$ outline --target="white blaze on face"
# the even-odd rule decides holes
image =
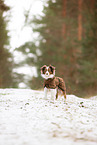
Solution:
[[[49,67],[46,68],[47,70],[45,74],[47,76],[51,75],[50,74],[49,71]]]

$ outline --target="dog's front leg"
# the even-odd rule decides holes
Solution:
[[[56,93],[56,89],[50,89],[51,93],[51,99],[55,104]]]
[[[47,97],[47,88],[45,86],[44,91],[44,98],[46,101]]]

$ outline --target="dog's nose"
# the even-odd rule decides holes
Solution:
[[[46,72],[46,75],[48,75],[48,72]]]

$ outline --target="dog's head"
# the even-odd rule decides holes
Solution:
[[[41,76],[45,79],[53,78],[55,75],[55,67],[51,65],[47,66],[45,65],[41,67]]]

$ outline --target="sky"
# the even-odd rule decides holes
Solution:
[[[33,15],[42,15],[43,5],[43,1],[41,0],[5,0],[5,3],[12,8],[11,9],[8,13],[7,11],[7,15],[10,15],[11,13],[10,22],[9,20],[8,30],[10,30],[9,35],[11,37],[10,40],[11,51],[12,51],[17,47],[18,47],[24,43],[24,42],[34,39],[32,38],[36,36],[34,35],[33,34],[32,29],[29,27],[25,27],[24,29],[24,23],[25,19],[24,14],[25,11],[29,11],[30,9],[30,18],[33,18]]]
[[[5,17],[7,15],[9,17],[9,21],[7,29],[9,30],[8,36],[9,34],[10,38],[10,46],[9,51],[13,54],[15,63],[19,63],[20,61],[24,59],[22,56],[21,52],[19,52],[15,51],[15,48],[17,48],[21,45],[28,41],[32,41],[35,37],[37,40],[37,35],[33,33],[33,29],[30,27],[29,26],[25,27],[24,26],[25,19],[24,14],[25,11],[29,11],[30,9],[29,17],[32,19],[34,15],[43,15],[42,11],[43,9],[44,0],[5,0],[5,4],[6,4],[11,8],[10,11],[4,13]],[[18,69],[14,69],[14,72],[22,73],[25,74],[26,80],[27,78],[28,77],[37,76],[37,73],[35,67],[30,67],[26,65]],[[22,83],[20,83],[19,86],[21,87],[26,86]]]

